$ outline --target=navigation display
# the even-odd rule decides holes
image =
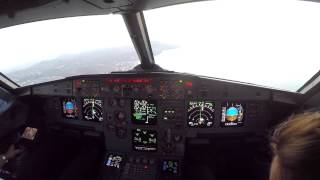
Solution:
[[[71,98],[63,98],[61,99],[62,107],[62,116],[65,118],[73,119],[77,119],[77,112],[78,110],[76,100],[77,99],[73,98],[69,97]]]
[[[176,160],[163,160],[162,165],[162,172],[163,174],[172,175],[178,175],[179,173],[179,162]]]
[[[132,121],[135,124],[139,124],[144,125],[142,124],[148,125],[152,125],[156,124],[157,118],[157,104],[155,100],[134,100],[132,101],[131,102]]]
[[[214,119],[215,107],[214,102],[210,101],[190,101],[188,104],[188,116],[187,123],[189,127],[200,128],[208,128],[213,126]]]
[[[242,126],[244,122],[245,114],[245,105],[239,102],[226,102],[222,104],[222,111],[221,126],[223,127],[238,126]]]
[[[153,152],[157,151],[157,132],[152,130],[147,130],[137,129],[132,131],[132,138],[133,149],[137,151],[144,151]]]
[[[91,121],[102,122],[103,120],[103,107],[102,100],[98,98],[83,98],[82,109],[83,116],[84,120]]]

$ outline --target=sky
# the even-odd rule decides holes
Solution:
[[[180,48],[164,52],[155,58],[156,62],[164,68],[177,71],[246,82],[295,91],[320,70],[320,3],[290,0],[218,0],[216,1],[202,2],[147,11],[145,15],[151,40],[161,40],[161,42],[177,44]]]
[[[35,63],[47,60],[51,60],[63,55],[72,54],[76,54],[81,52],[110,47],[125,46],[129,45],[133,47],[127,30],[121,16],[117,15],[102,15],[98,16],[91,16],[67,18],[43,21],[15,26],[2,29],[0,29],[0,48],[2,51],[0,55],[1,64],[0,69],[1,72],[9,72],[24,67],[29,66]]]
[[[291,0],[218,0],[186,4],[145,11],[145,17],[151,41],[155,41],[167,44],[177,45],[178,48],[165,51],[155,57],[156,63],[166,69],[176,71],[246,82],[294,91],[298,89],[320,69],[320,3]],[[121,16],[117,15],[81,17],[44,21],[0,29],[0,49],[4,51],[0,52],[0,71],[6,73],[45,60],[50,60],[65,54],[72,54],[95,49],[128,45],[133,47]]]

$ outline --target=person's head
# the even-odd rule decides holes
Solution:
[[[307,112],[292,116],[286,121],[278,126],[273,133],[271,139],[271,147],[273,151],[274,155],[271,167],[270,174],[270,180],[320,180],[320,112]]]

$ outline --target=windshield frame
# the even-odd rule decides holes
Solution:
[[[6,86],[7,88],[5,89],[10,90],[11,90],[19,88],[20,86],[8,77],[4,75],[4,74],[0,72],[0,80],[1,84]]]
[[[318,72],[312,77],[301,87],[296,91],[303,94],[305,94],[309,92],[313,89],[318,85],[320,84],[320,71]]]

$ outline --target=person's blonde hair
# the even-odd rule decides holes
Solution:
[[[301,114],[291,116],[288,120],[284,122],[277,126],[273,133],[271,137],[271,147],[280,167],[279,172],[282,180],[320,180],[320,112],[306,112]]]

